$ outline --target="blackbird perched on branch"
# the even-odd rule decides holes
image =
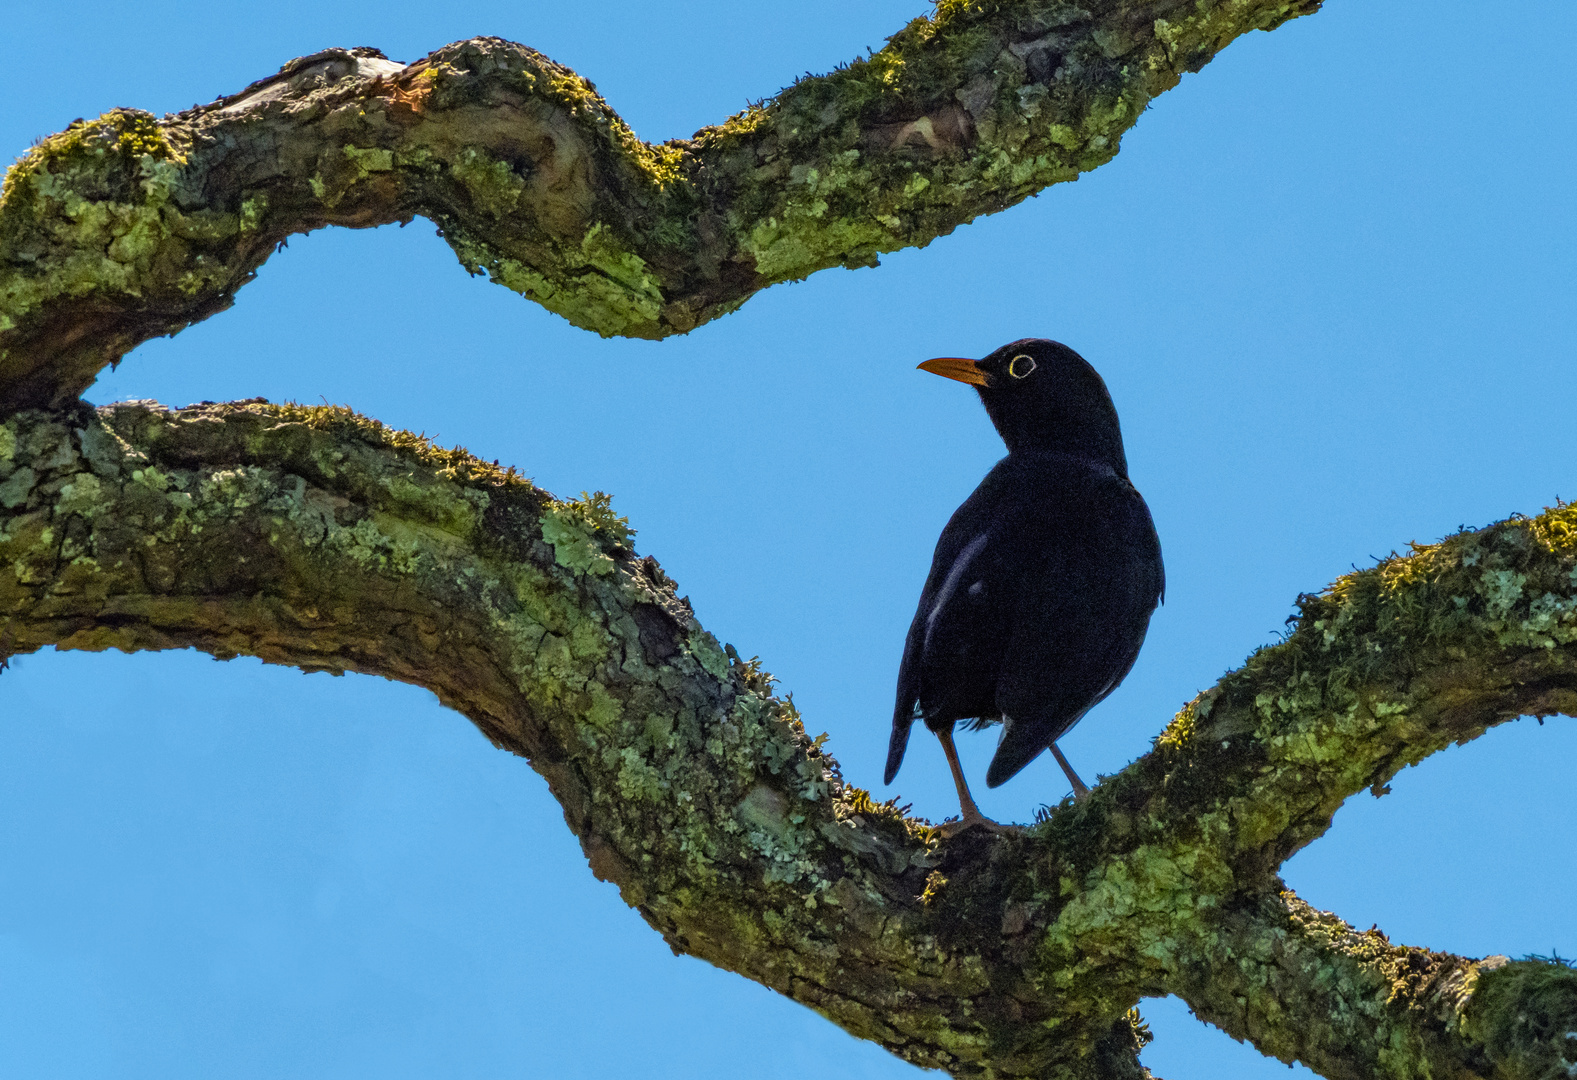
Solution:
[[[922,720],[941,740],[959,795],[963,816],[948,832],[979,826],[1001,828],[981,814],[970,795],[953,743],[954,723],[968,720],[974,729],[1001,722],[1003,731],[985,780],[997,787],[1050,747],[1080,799],[1089,791],[1054,745],[1084,714],[1116,688],[1135,662],[1165,584],[1160,544],[1145,502],[1129,481],[1117,413],[1099,373],[1072,349],[1048,339],[1023,339],[1001,347],[982,359],[937,358],[918,367],[974,386],[1008,451],[944,527],[903,651],[885,780],[891,783],[903,759],[912,722]]]

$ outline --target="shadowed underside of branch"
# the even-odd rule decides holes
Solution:
[[[1020,836],[965,833],[950,840],[846,782],[763,672],[705,633],[655,562],[635,556],[627,526],[598,499],[561,503],[514,474],[337,409],[249,403],[170,411],[145,403],[18,412],[0,425],[0,640],[9,651],[192,648],[312,669],[376,673],[427,687],[546,777],[592,866],[675,947],[774,988],[914,1063],[965,1077],[1139,1077],[1140,1031],[1129,1010],[1145,996],[1178,993],[1204,1018],[1283,1060],[1300,1059],[1326,1077],[1563,1077],[1577,1054],[1577,973],[1559,964],[1469,959],[1397,945],[1306,906],[1276,878],[1282,861],[1325,831],[1341,802],[1439,749],[1517,716],[1577,710],[1577,510],[1565,507],[1451,537],[1304,596],[1295,631],[1188,704],[1140,760]]]
[[[491,38],[456,43],[407,65],[368,49],[335,49],[297,60],[238,94],[164,118],[120,109],[41,141],[8,172],[0,199],[0,410],[66,404],[135,345],[221,311],[282,240],[327,225],[366,227],[423,216],[435,221],[465,266],[600,334],[657,338],[685,331],[736,308],[758,290],[833,266],[869,266],[880,253],[916,246],[1107,161],[1148,102],[1239,36],[1314,10],[1320,0],[944,0],[932,16],[915,19],[880,51],[825,76],[805,78],[771,100],[683,140],[641,143],[584,78],[528,48]]]

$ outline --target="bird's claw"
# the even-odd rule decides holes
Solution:
[[[1000,835],[1021,835],[1025,830],[1025,826],[1001,823],[976,813],[942,822],[937,828],[944,838],[950,839],[976,826]]]

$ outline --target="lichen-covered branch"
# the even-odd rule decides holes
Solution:
[[[285,237],[322,226],[434,219],[465,265],[600,333],[663,337],[724,314],[767,285],[918,244],[1106,161],[1147,102],[1239,35],[1314,10],[1318,0],[1013,0],[978,6],[947,0],[876,53],[683,141],[641,144],[582,78],[527,49],[490,38],[458,43],[407,66],[368,50],[333,50],[303,59],[232,97],[164,119],[121,109],[42,141],[8,172],[0,199],[0,657],[41,648],[194,648],[314,669],[376,673],[427,687],[546,777],[591,863],[673,946],[773,987],[913,1062],[968,1077],[1141,1077],[1139,1000],[1175,992],[1224,1030],[1329,1077],[1570,1077],[1577,1068],[1577,973],[1557,962],[1466,959],[1397,945],[1302,904],[1276,877],[1285,858],[1323,833],[1342,801],[1442,747],[1522,714],[1577,713],[1577,512],[1564,506],[1417,549],[1301,599],[1297,629],[1184,708],[1140,761],[1020,835],[941,835],[845,781],[762,671],[710,637],[601,497],[561,503],[517,475],[343,411],[248,402],[175,411],[136,403],[95,410],[74,399],[133,345],[219,311]]]
[[[514,474],[337,409],[247,403],[169,411],[146,403],[16,413],[0,424],[0,639],[6,650],[192,647],[314,669],[367,671],[426,686],[545,776],[592,864],[675,947],[770,986],[913,1062],[964,1077],[1137,1077],[1142,1028],[1131,1010],[1144,996],[1174,992],[1228,1032],[1330,1077],[1560,1076],[1577,1056],[1577,973],[1557,963],[1478,961],[1398,946],[1302,905],[1275,876],[1281,861],[1325,830],[1340,802],[1439,748],[1523,713],[1577,712],[1577,510],[1564,506],[1420,548],[1303,599],[1297,629],[1186,707],[1146,755],[1079,804],[1066,803],[1022,835],[940,834],[847,782],[762,671],[707,635],[603,498],[561,503]]]
[[[1325,1077],[1358,1078],[1431,1075],[1490,1074],[1488,1056],[1463,1043],[1461,1032],[1463,1011],[1481,975],[1502,965],[1504,957],[1478,962],[1451,955],[1392,945],[1378,929],[1360,933],[1333,915],[1312,909],[1289,892],[1266,893],[1227,906],[1212,923],[1212,934],[1198,940],[1199,952],[1179,966],[1177,981],[1168,985],[1187,999],[1198,1016],[1250,1040],[1263,1051],[1287,1061],[1301,1060]]]
[[[8,171],[0,198],[0,409],[64,405],[135,345],[221,311],[281,241],[327,224],[366,227],[424,216],[436,222],[463,264],[599,334],[657,338],[684,331],[736,308],[759,289],[833,266],[871,266],[880,253],[918,245],[1109,160],[1147,103],[1240,35],[1316,9],[1320,0],[943,0],[932,16],[915,19],[878,52],[822,77],[804,79],[772,100],[690,137],[652,146],[640,141],[583,78],[532,50],[493,38],[460,42],[405,66],[368,49],[331,50],[298,60],[238,94],[163,119],[120,109],[41,141]]]

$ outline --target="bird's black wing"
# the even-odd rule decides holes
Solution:
[[[902,763],[912,722],[923,715],[932,721],[953,720],[992,711],[997,662],[995,656],[987,658],[990,668],[965,681],[948,675],[963,673],[980,651],[979,642],[1001,637],[1005,619],[992,619],[981,602],[982,588],[969,591],[994,569],[997,527],[994,517],[1002,486],[998,465],[952,516],[939,539],[917,610],[907,635],[900,669],[884,782],[890,783]]]
[[[1143,499],[1124,478],[1091,470],[1044,479],[1038,499],[1028,502],[1035,514],[1018,529],[1025,562],[1019,574],[1020,594],[995,700],[1005,718],[1004,733],[986,777],[989,787],[1003,783],[1051,745],[1121,682],[1135,661],[1165,584],[1158,539]]]

